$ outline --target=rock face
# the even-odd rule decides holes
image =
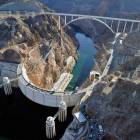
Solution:
[[[140,32],[134,32],[126,36],[120,35],[114,47],[114,55],[113,62],[111,68],[111,74],[109,74],[105,77],[102,80],[94,89],[92,94],[87,101],[85,101],[86,108],[86,112],[90,118],[94,119],[101,124],[102,124],[104,129],[107,134],[101,139],[121,140],[139,140],[140,136],[140,123],[139,119],[140,115],[140,81],[139,83],[140,77],[139,73],[140,69],[140,55],[139,51],[140,45],[139,38]],[[73,132],[71,129],[77,128],[73,125],[75,124],[75,118],[64,134],[63,138],[68,137],[68,138],[74,135],[76,136],[79,133]],[[122,77],[119,80],[118,77]],[[135,74],[137,70],[137,74]],[[119,41],[122,40],[122,42]],[[100,60],[97,61],[100,62]]]
[[[29,45],[33,45],[31,44],[30,43],[34,41],[34,36],[32,36],[32,34],[27,24],[21,20],[19,19],[17,19],[13,17],[8,17],[5,19],[1,20],[0,27],[0,40],[1,48],[5,47],[6,46],[10,46],[18,44],[21,44],[25,42]]]
[[[11,49],[6,50],[3,54],[3,60],[9,62],[15,62],[20,63],[21,62],[21,58],[19,53]]]
[[[105,134],[102,138],[102,140],[139,140],[140,134],[140,119],[139,121],[140,113],[140,84],[137,84],[132,81],[125,79],[120,78],[120,79],[112,84],[107,85],[103,82],[101,82],[95,87],[92,95],[86,102],[86,109],[85,107],[86,113],[91,119],[95,120],[100,124],[102,124]],[[79,133],[78,133],[82,127],[85,127],[85,125],[81,125],[76,121],[78,120],[74,119],[67,129],[63,137],[62,136],[62,140],[71,138],[72,140],[76,139]],[[85,137],[92,133],[89,132],[82,137]]]
[[[133,79],[133,75],[140,63],[140,56],[139,52],[140,48],[140,42],[139,38],[140,36],[140,32],[138,31],[139,32],[134,32],[130,34],[128,34],[122,42],[121,44],[118,40],[118,42],[114,50],[114,58],[112,66],[112,71],[117,71],[117,70],[122,72],[123,77],[129,77],[127,78]],[[136,78],[138,80],[140,78],[139,74]],[[118,37],[120,38],[123,36]]]
[[[54,25],[50,26],[50,25],[49,21],[47,24],[46,20],[47,21],[46,17],[42,16],[43,17],[35,17],[39,19],[34,19],[29,21],[32,25],[32,32],[37,33],[37,36],[42,36],[40,37],[44,39],[46,37],[45,41],[46,40],[52,40],[51,42],[47,42],[51,45],[49,46],[44,44],[44,41],[40,41],[43,43],[44,48],[47,47],[48,49],[47,51],[46,49],[45,55],[48,55],[48,57],[43,60],[40,61],[37,67],[39,68],[35,69],[33,67],[33,71],[29,75],[32,80],[33,81],[38,82],[37,84],[43,88],[44,88],[47,86],[48,89],[52,89],[51,88],[54,82],[59,78],[61,73],[65,70],[66,64],[66,60],[69,56],[73,56],[75,58],[77,57],[76,53],[76,49],[74,46],[74,44],[70,37],[65,33],[63,31],[62,38],[63,42],[63,46],[62,47],[60,42],[61,38],[59,36],[59,32],[57,28],[53,28],[57,25],[55,22],[51,24],[56,24]],[[36,50],[38,49],[33,49],[35,50],[31,53],[34,57],[34,54],[39,56],[40,57],[43,55]],[[33,58],[33,64],[34,66],[37,62],[38,64],[38,59],[35,59]],[[40,21],[40,26],[37,26],[35,22]],[[35,75],[39,78],[38,79],[34,79]],[[38,77],[38,71],[40,71],[40,75]],[[31,74],[34,73],[33,75]],[[44,51],[42,52],[44,53]],[[45,62],[45,66],[44,64]],[[41,62],[43,63],[40,63]]]
[[[98,88],[94,92],[92,96],[88,101],[88,102],[86,110],[89,115],[93,117],[94,116],[95,117],[96,115],[97,120],[103,124],[105,131],[111,133],[115,135],[121,140],[125,140],[129,139],[134,140],[138,140],[140,136],[140,123],[139,119],[140,115],[140,89],[140,85],[134,83],[130,81],[120,79],[118,82],[116,82],[114,87],[113,87],[111,92],[106,95],[104,92],[104,87],[101,88],[101,85],[98,85]],[[96,110],[96,114],[95,116],[95,111],[92,110]]]
[[[38,15],[34,17],[33,17],[18,19],[15,17],[8,17],[2,20],[0,24],[0,29],[1,57],[0,55],[1,60],[18,62],[22,62],[25,66],[28,75],[33,84],[37,85],[38,87],[50,90],[55,82],[57,81],[60,76],[62,72],[67,71],[66,61],[69,56],[71,56],[75,59],[77,59],[77,54],[75,41],[62,29],[61,32],[61,38],[60,36],[60,32],[58,29],[57,23],[57,19],[51,17],[51,16],[42,15]],[[24,4],[28,5],[28,2],[24,2]],[[42,6],[40,6],[40,9],[42,9]],[[13,4],[16,5],[16,3]],[[47,7],[44,8],[47,9]],[[17,5],[19,4],[18,2]]]
[[[2,5],[6,3],[12,1],[10,0],[1,0],[0,3],[0,5]]]
[[[118,139],[114,136],[110,134],[106,134],[101,140],[116,140]]]
[[[28,11],[32,12],[30,11],[36,12],[40,12],[44,9],[42,8],[45,8],[43,4],[37,0],[2,0],[1,2],[0,0],[0,5],[3,5],[1,6],[0,6],[0,10],[3,11]]]

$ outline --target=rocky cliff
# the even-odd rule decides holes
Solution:
[[[1,0],[0,3],[0,5],[7,4],[5,3],[12,1],[10,0]]]
[[[134,32],[126,36],[120,35],[114,47],[114,56],[110,71],[110,73],[101,80],[101,81],[94,89],[91,96],[85,102],[85,114],[88,114],[89,120],[92,118],[98,122],[98,123],[103,125],[107,139],[108,140],[110,136],[115,137],[113,140],[139,140],[140,135],[140,123],[139,119],[140,115],[139,111],[140,105],[140,78],[140,51],[139,53],[140,45],[139,47],[140,42],[139,37],[140,39],[140,34],[138,30],[138,32]],[[82,126],[77,123],[75,118],[66,131],[62,139],[66,137],[69,138],[72,134],[73,139],[77,137],[80,130]],[[89,133],[87,133],[82,137],[88,137]]]
[[[88,115],[90,119],[96,120],[97,123],[103,125],[104,133],[105,136],[102,137],[101,140],[139,140],[140,134],[140,123],[139,119],[140,113],[140,89],[140,85],[128,80],[124,79],[119,79],[119,80],[115,82],[111,87],[111,85],[107,85],[106,86],[104,82],[99,83],[94,90],[92,95],[86,102],[86,112]],[[62,139],[63,140],[71,138],[73,140],[77,138],[81,135],[81,140],[86,140],[89,135],[95,133],[90,133],[90,126],[92,126],[92,124],[91,123],[88,129],[85,124],[85,126],[78,123],[76,119],[73,120],[73,121],[67,129]],[[80,133],[82,127],[84,127],[84,129],[87,129],[87,133],[84,134]],[[94,122],[93,125],[94,127]]]
[[[134,140],[138,140],[140,136],[140,126],[139,128],[140,123],[139,119],[140,113],[139,114],[140,103],[139,99],[140,99],[139,95],[140,91],[139,84],[136,84],[130,81],[120,79],[116,82],[112,88],[111,92],[108,92],[108,94],[104,93],[105,89],[110,88],[109,86],[105,86],[99,85],[93,93],[92,97],[88,100],[88,102],[86,110],[89,115],[93,117],[93,116],[97,118],[97,120],[103,124],[105,131],[112,134],[117,136],[119,140],[128,140],[126,139]]]
[[[114,58],[112,66],[112,71],[117,71],[117,70],[122,72],[122,76],[125,77],[135,80],[139,79],[140,77],[138,68],[140,63],[140,55],[139,51],[140,47],[139,42],[140,44],[140,32],[138,31],[127,35],[123,41],[122,40],[122,44],[119,40],[114,49]],[[122,38],[121,36],[118,38]]]
[[[28,74],[29,78],[32,82],[34,84],[41,88],[49,89],[50,90],[55,82],[57,81],[60,76],[61,72],[67,71],[66,60],[69,56],[73,56],[77,60],[77,56],[75,40],[72,38],[62,29],[61,34],[61,38],[60,36],[60,32],[58,29],[57,23],[57,19],[44,15],[37,15],[37,16],[26,18],[8,17],[1,20],[0,27],[0,32],[1,56],[1,60],[11,61],[24,63],[25,66]],[[27,2],[24,2],[24,6],[29,4],[28,0]],[[18,3],[14,3],[14,5],[19,5],[19,1]],[[42,7],[40,7],[41,11]],[[45,7],[46,11],[47,7]]]

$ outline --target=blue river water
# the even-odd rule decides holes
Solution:
[[[80,87],[88,77],[90,72],[91,71],[93,67],[95,62],[94,59],[97,52],[97,48],[96,50],[94,42],[91,40],[92,39],[88,37],[81,33],[77,33],[76,36],[77,40],[79,41],[79,45],[80,45],[78,49],[79,57],[75,66],[72,73],[73,74],[73,78],[68,86],[66,90],[70,90],[69,91],[73,90],[77,87]]]

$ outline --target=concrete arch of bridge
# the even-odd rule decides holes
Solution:
[[[108,28],[114,35],[115,33],[111,27],[101,20],[93,17],[79,17],[77,18],[72,20],[65,24],[63,27],[64,28],[68,25],[69,25],[74,22],[81,20],[88,19],[89,20],[93,20],[98,22],[102,24]]]

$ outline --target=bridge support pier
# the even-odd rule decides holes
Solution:
[[[120,32],[119,31],[120,23],[120,21],[118,21],[116,33]]]
[[[68,24],[67,23],[67,17],[65,15],[65,20],[64,18],[65,22],[64,25]]]
[[[62,17],[58,16],[58,29],[61,30],[61,18]]]
[[[127,22],[125,22],[124,26],[123,33],[125,33],[127,25]]]
[[[130,34],[133,30],[134,22],[133,21],[130,28],[130,32],[129,30]]]
[[[74,18],[75,17],[71,16],[71,20],[74,20]]]
[[[140,23],[138,23],[137,27],[137,31],[139,31],[140,29]]]
[[[110,27],[112,28],[113,26],[113,21],[112,19]]]
[[[105,18],[104,23],[107,24],[107,20]]]

